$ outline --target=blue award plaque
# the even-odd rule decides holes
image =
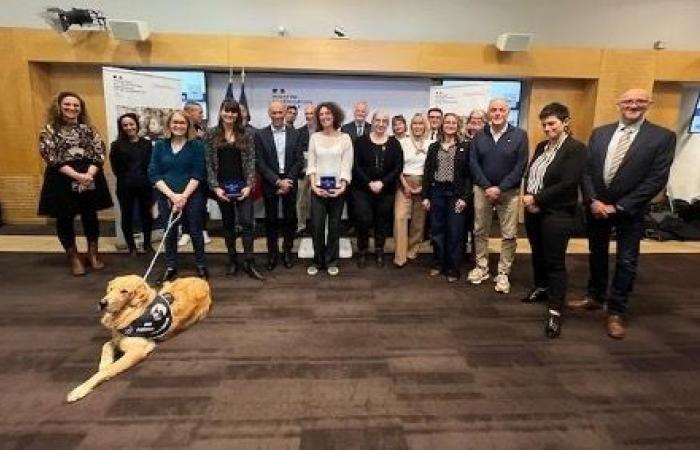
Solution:
[[[228,180],[223,183],[223,187],[226,197],[232,198],[236,198],[241,196],[241,191],[245,185],[244,181],[240,180]]]
[[[331,190],[336,189],[336,185],[335,178],[334,176],[321,176],[320,179],[320,187],[325,190]]]

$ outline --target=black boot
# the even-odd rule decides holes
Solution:
[[[376,250],[376,266],[380,268],[384,267],[385,263],[385,257],[383,248]]]
[[[246,260],[243,264],[243,270],[249,277],[260,281],[264,281],[265,277],[257,270],[254,260]]]
[[[562,324],[560,311],[549,309],[548,314],[545,325],[545,335],[551,339],[559,337],[561,333]]]
[[[229,257],[229,262],[227,265],[226,272],[226,276],[236,276],[238,273],[240,268],[237,259],[237,255],[235,254],[230,254]]]
[[[364,269],[365,268],[367,263],[366,258],[366,251],[359,251],[358,253],[358,257],[357,262],[358,268]]]

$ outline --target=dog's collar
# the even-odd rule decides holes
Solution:
[[[143,314],[136,319],[127,326],[116,331],[127,337],[138,337],[154,339],[160,338],[166,334],[172,325],[172,313],[170,304],[173,299],[170,294],[158,294],[150,305],[146,309]]]

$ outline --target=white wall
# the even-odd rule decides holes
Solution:
[[[671,172],[668,189],[669,193],[673,198],[685,200],[690,202],[694,199],[700,199],[700,134],[689,134],[688,129],[690,120],[700,89],[700,85],[687,85],[684,89],[679,123],[677,131],[678,140],[676,154]]]
[[[650,48],[655,40],[667,40],[673,50],[700,50],[700,34],[697,29],[700,16],[700,0],[405,0],[401,1],[321,0],[278,1],[266,0],[201,0],[197,1],[147,0],[3,0],[0,26],[33,27],[46,28],[37,14],[46,7],[90,7],[101,10],[109,17],[117,19],[139,19],[148,21],[153,31],[191,33],[226,33],[238,35],[273,35],[278,25],[284,25],[293,37],[329,37],[335,25],[342,25],[354,39],[431,41],[494,42],[497,35],[507,31],[536,33],[535,43],[550,46],[582,46],[628,48]]]

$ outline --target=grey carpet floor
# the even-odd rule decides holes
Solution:
[[[490,282],[478,287],[427,278],[427,256],[402,270],[369,268],[362,271],[345,261],[340,277],[307,277],[301,264],[290,270],[277,269],[264,284],[243,277],[224,279],[222,255],[210,257],[215,305],[208,319],[162,345],[142,364],[106,383],[77,404],[64,404],[65,393],[95,371],[101,344],[109,337],[99,324],[95,305],[111,276],[143,271],[147,260],[109,254],[107,270],[81,278],[69,277],[62,255],[1,254],[0,265],[0,449],[285,449],[362,450],[387,449],[436,450],[493,449],[700,448],[700,324],[699,255],[643,255],[626,339],[619,342],[605,337],[602,313],[566,315],[562,337],[550,342],[543,337],[543,305],[522,305],[518,300],[529,285],[529,261],[520,255],[512,279],[514,292],[506,297],[495,293]],[[585,255],[568,258],[572,294],[582,293],[586,275]]]

